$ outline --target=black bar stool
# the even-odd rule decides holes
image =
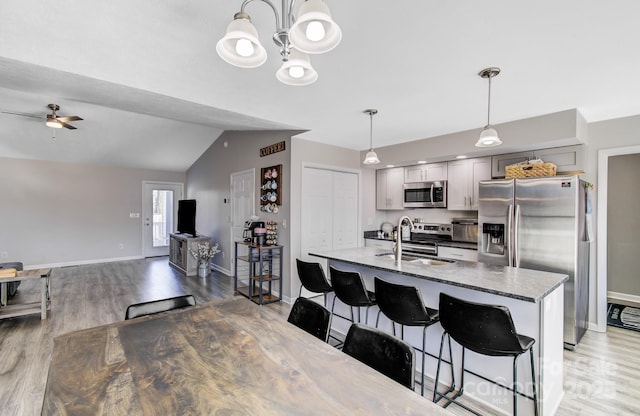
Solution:
[[[404,341],[404,326],[423,326],[421,377],[421,394],[424,395],[425,364],[426,352],[426,329],[439,321],[439,314],[438,310],[425,307],[419,288],[412,286],[407,286],[388,282],[376,277],[374,279],[376,299],[380,310],[377,315],[376,322],[376,328],[378,327],[379,319],[381,312],[392,321],[393,333],[395,336],[395,323],[399,323],[401,330],[401,334],[400,338]]]
[[[356,323],[351,325],[344,342],[343,352],[353,357],[390,378],[412,390],[414,389],[415,379],[415,352],[413,347],[407,343],[389,334],[372,327]]]
[[[351,317],[351,322],[355,323],[353,311],[353,307],[366,307],[365,325],[368,321],[368,312],[370,307],[377,304],[375,294],[367,290],[360,273],[356,272],[338,270],[330,265],[330,271],[331,281],[335,294],[332,305],[331,313],[334,314],[334,310],[336,298],[350,307]],[[358,322],[360,322],[360,311],[358,308]]]
[[[303,286],[307,290],[314,293],[322,293],[323,295],[325,309],[327,306],[327,293],[330,293],[334,291],[331,285],[327,280],[321,265],[317,263],[306,262],[296,258],[298,274],[301,284],[298,297],[300,298]]]
[[[463,394],[465,367],[464,369],[465,349],[469,349],[479,354],[490,356],[506,356],[513,357],[513,384],[512,388],[488,379],[484,379],[509,390],[513,391],[513,414],[517,416],[517,396],[520,394],[533,400],[535,415],[539,414],[533,350],[535,339],[517,333],[509,310],[506,306],[481,304],[466,301],[441,293],[439,303],[440,321],[444,331],[441,339],[440,354],[436,376],[433,401],[437,402],[442,398],[449,400],[447,404],[454,403],[478,415],[479,413],[454,400]],[[462,346],[462,367],[460,388],[455,392],[455,380],[453,380],[451,389],[444,394],[438,393],[437,388],[443,347],[445,336],[448,336],[449,348],[451,349],[451,337]],[[528,350],[530,354],[531,372],[533,387],[533,398],[517,391],[517,359]],[[455,393],[451,396],[447,396],[451,392]]]

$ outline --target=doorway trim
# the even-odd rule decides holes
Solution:
[[[142,183],[140,220],[141,236],[141,257],[145,258],[147,253],[146,234],[144,222],[145,220],[144,216],[145,212],[145,193],[147,185],[157,185],[160,187],[164,186],[169,187],[180,187],[180,194],[176,200],[184,199],[184,183],[178,182],[171,182],[153,181],[143,180]],[[178,207],[175,203],[173,215],[174,224],[177,224],[177,211]]]
[[[608,231],[607,227],[608,207],[608,173],[609,157],[623,155],[640,153],[640,146],[628,146],[616,148],[598,150],[598,162],[597,223],[597,280],[596,285],[597,289],[596,296],[596,326],[595,330],[602,332],[606,332],[607,312],[607,277],[608,261],[607,257],[608,247],[607,239]]]
[[[228,220],[230,245],[229,246],[229,253],[230,274],[233,275],[235,270],[235,239],[233,229],[234,224],[233,217],[237,211],[236,206],[237,202],[235,197],[235,193],[233,187],[234,177],[238,176],[249,175],[253,178],[253,183],[251,187],[251,210],[250,208],[251,215],[255,215],[256,202],[256,168],[252,168],[241,171],[230,173],[230,186],[229,190],[230,200],[230,211]],[[245,221],[249,219],[245,217]]]

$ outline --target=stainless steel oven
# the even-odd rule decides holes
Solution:
[[[447,205],[447,181],[435,181],[433,182],[421,182],[405,183],[403,187],[403,207],[408,208],[445,208]]]

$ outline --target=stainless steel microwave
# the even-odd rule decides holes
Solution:
[[[447,181],[435,181],[433,182],[421,182],[405,183],[403,187],[403,207],[408,208],[445,208],[447,205]]]

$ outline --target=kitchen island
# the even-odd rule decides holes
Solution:
[[[503,305],[510,309],[518,333],[535,338],[534,352],[536,359],[536,372],[539,385],[540,415],[553,415],[563,396],[563,285],[568,275],[463,261],[427,261],[419,259],[397,263],[389,251],[377,248],[366,247],[332,251],[313,251],[310,255],[326,259],[329,266],[344,270],[357,271],[361,273],[369,290],[373,290],[373,276],[392,282],[419,287],[427,307],[438,308],[438,298],[441,292],[470,301]],[[511,392],[500,388],[476,376],[465,374],[465,394],[499,411],[510,413],[512,404]],[[501,380],[503,384],[511,385],[512,360],[508,358],[487,357],[466,351],[466,368],[493,380]],[[427,330],[427,375],[434,379],[442,331],[439,324]],[[518,363],[519,381],[527,394],[531,395],[530,368],[527,360],[521,359]],[[405,327],[405,339],[416,347],[421,345],[422,329]],[[518,400],[519,414],[533,415],[533,406],[530,400]],[[336,318],[332,326],[335,330],[346,332],[350,323]],[[348,308],[337,301],[335,312],[348,317]],[[391,323],[381,315],[380,329],[391,331]],[[454,341],[454,359],[459,366],[461,349]],[[369,324],[374,326],[377,307],[369,313]],[[450,384],[450,379],[443,379],[441,374],[441,382]]]

